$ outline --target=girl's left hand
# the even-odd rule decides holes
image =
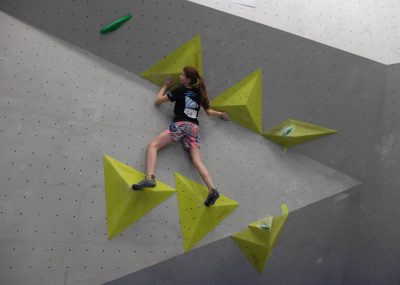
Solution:
[[[167,75],[165,78],[164,82],[164,86],[168,87],[173,81],[173,79],[172,75]]]
[[[229,120],[229,116],[228,113],[224,112],[220,112],[220,118],[226,121]]]

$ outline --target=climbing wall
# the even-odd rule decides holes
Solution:
[[[366,142],[370,142],[372,135],[369,130],[377,113],[376,105],[384,86],[385,65],[301,37],[187,1],[119,1],[115,2],[101,1],[72,2],[40,0],[30,3],[23,0],[3,0],[0,4],[0,9],[52,34],[62,38],[129,71],[139,74],[192,38],[195,34],[200,33],[202,40],[204,75],[212,98],[216,96],[248,75],[257,68],[262,68],[263,72],[263,128],[266,130],[290,117],[337,130],[340,128],[340,134],[334,139],[327,139],[305,148],[301,147],[300,151],[325,164],[361,180],[365,169],[368,148]],[[100,30],[104,25],[130,12],[134,15],[123,27],[111,34],[101,35]],[[368,119],[364,118],[366,113],[370,115]],[[356,129],[358,136],[353,136]]]
[[[1,60],[3,73],[1,105],[1,154],[5,159],[1,163],[1,177],[3,193],[1,203],[4,226],[1,231],[3,256],[1,274],[9,284],[25,283],[28,279],[40,283],[58,283],[64,280],[69,284],[83,283],[97,284],[132,272],[182,253],[183,249],[176,196],[172,197],[110,242],[107,238],[107,231],[103,169],[103,155],[108,154],[144,172],[146,144],[169,124],[173,104],[157,108],[152,101],[158,89],[150,83],[131,73],[58,39],[53,38],[2,13],[2,24],[11,27],[8,31],[2,30],[1,39],[3,52]],[[236,199],[242,206],[203,241],[203,245],[230,235],[247,223],[261,216],[278,212],[281,201],[287,201],[293,210],[353,186],[359,183],[350,178],[301,155],[282,156],[280,148],[269,143],[263,138],[233,124],[207,117],[203,114],[201,131],[203,135],[203,157],[222,193]],[[177,171],[201,182],[201,178],[193,169],[181,145],[175,144],[160,152],[157,173],[159,179],[175,187],[173,172]],[[313,179],[302,179],[308,172],[312,172]],[[24,48],[24,42],[29,42],[29,48]],[[236,138],[238,134],[247,140]]]
[[[145,268],[176,256],[184,256],[176,195],[170,198],[112,240],[107,240],[105,197],[102,156],[108,154],[143,172],[147,143],[169,124],[173,105],[154,106],[153,99],[159,88],[137,75],[199,33],[202,39],[204,74],[212,99],[259,67],[263,68],[263,125],[266,129],[290,117],[341,130],[335,137],[321,139],[284,155],[280,147],[240,125],[201,115],[202,156],[221,192],[240,203],[240,207],[197,245],[197,252],[214,246],[251,222],[267,215],[277,215],[281,202],[286,202],[292,212],[336,194],[335,201],[346,208],[332,207],[337,212],[350,213],[349,195],[340,193],[357,185],[363,179],[369,146],[364,143],[373,140],[369,128],[375,125],[376,104],[384,86],[385,69],[383,65],[298,37],[184,1],[164,2],[153,1],[111,4],[107,2],[51,3],[40,1],[31,6],[23,1],[1,1],[0,9],[10,14],[1,13],[1,92],[1,111],[0,132],[2,160],[1,169],[1,212],[5,225],[1,231],[1,276],[7,284],[22,284],[28,280],[45,284],[99,284]],[[194,180],[202,182],[179,144],[169,146],[159,154],[157,176],[162,181],[174,187],[173,171],[177,171]],[[105,24],[125,14],[129,9],[134,17],[117,31],[107,35],[100,35],[99,30]],[[308,233],[310,228],[298,226],[291,233]],[[320,236],[329,237],[330,227],[322,227]],[[339,270],[343,269],[339,259],[331,263]],[[347,230],[352,226],[351,219],[346,224]],[[333,223],[341,223],[336,215]],[[317,219],[317,225],[327,224]],[[323,244],[316,253],[325,250]],[[372,115],[366,119],[365,112]]]

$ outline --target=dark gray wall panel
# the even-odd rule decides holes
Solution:
[[[400,237],[399,223],[400,219],[400,213],[398,209],[398,204],[400,200],[400,192],[398,188],[400,184],[400,172],[390,172],[370,173],[367,180],[364,184],[364,188],[362,194],[359,199],[359,206],[352,211],[356,221],[354,228],[351,233],[352,238],[349,247],[349,253],[345,268],[343,280],[342,284],[388,284],[395,285],[400,284],[400,274],[399,270],[400,260],[400,247],[399,243]]]
[[[400,261],[400,213],[398,205],[400,198],[399,186],[400,182],[400,97],[400,64],[387,66],[385,91],[378,104],[379,116],[376,122],[373,143],[368,160],[365,184],[367,188],[360,197],[359,207],[355,209],[354,213],[357,217],[354,232],[354,238],[346,268],[344,280],[345,284],[391,284],[400,284],[400,273],[399,269]]]
[[[386,83],[384,96],[381,96],[377,106],[379,111],[376,123],[373,147],[368,165],[368,172],[376,173],[377,172],[381,173],[400,172],[400,163],[399,159],[400,155],[400,85],[400,64],[396,64],[394,65],[388,65],[386,73]]]

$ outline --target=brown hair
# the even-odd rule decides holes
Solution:
[[[199,87],[200,91],[201,99],[201,104],[205,110],[209,109],[210,107],[210,103],[208,98],[207,91],[203,77],[201,77],[196,68],[191,66],[185,66],[183,69],[185,76],[190,79],[190,83],[192,86]]]

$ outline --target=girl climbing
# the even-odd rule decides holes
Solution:
[[[132,190],[139,190],[146,187],[155,187],[156,184],[154,172],[156,164],[157,152],[159,150],[172,141],[177,142],[181,140],[186,150],[189,150],[191,161],[198,171],[208,188],[209,193],[204,203],[207,206],[213,205],[220,195],[215,186],[207,169],[200,158],[200,147],[199,124],[197,118],[201,105],[208,116],[217,116],[225,120],[229,120],[228,114],[224,112],[219,112],[212,109],[210,107],[204,80],[199,74],[196,68],[189,66],[185,66],[179,77],[180,81],[180,86],[172,90],[167,92],[167,88],[172,82],[172,77],[168,75],[165,79],[164,84],[155,98],[155,104],[159,105],[167,101],[175,102],[174,113],[174,119],[167,129],[163,131],[148,144],[147,153],[147,163],[145,178],[132,186]]]

